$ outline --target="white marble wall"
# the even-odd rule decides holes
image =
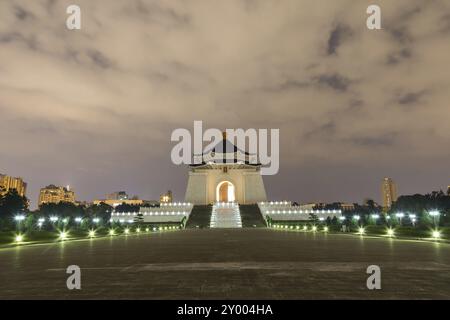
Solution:
[[[186,193],[185,201],[197,204],[210,204],[217,201],[216,196],[217,186],[224,181],[228,181],[234,185],[235,189],[235,197],[237,202],[241,204],[248,204],[255,203],[266,200],[266,194],[262,177],[258,168],[228,168],[226,173],[219,167],[212,169],[195,169],[195,171],[190,171]]]

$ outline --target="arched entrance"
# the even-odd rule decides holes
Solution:
[[[216,201],[221,202],[234,202],[235,200],[235,188],[233,184],[231,182],[227,181],[223,181],[217,185],[216,192]]]

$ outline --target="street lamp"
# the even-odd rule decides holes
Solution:
[[[55,222],[58,221],[58,217],[54,216],[51,216],[50,219],[51,222]]]
[[[75,220],[77,223],[81,223],[82,222],[82,218],[80,217],[76,217]]]
[[[17,215],[13,218],[18,222],[22,222],[21,221],[25,220],[25,216],[23,215]]]
[[[433,217],[433,219],[435,227],[437,227],[438,223],[439,215],[440,217],[440,212],[437,210],[433,210],[429,212],[429,215]]]
[[[95,218],[94,217],[93,222],[97,224],[98,222],[99,224],[100,219],[99,218]]]
[[[409,214],[409,217],[414,227],[416,222],[417,221],[416,218],[417,217],[416,214]]]
[[[402,213],[396,213],[395,216],[396,216],[398,220],[400,225],[401,225],[402,219],[404,216],[404,214]]]

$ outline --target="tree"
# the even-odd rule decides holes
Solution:
[[[86,208],[86,215],[91,218],[99,218],[103,220],[103,221],[107,221],[111,218],[111,214],[113,210],[113,207],[103,202],[99,203],[101,204],[94,204]]]
[[[6,229],[10,229],[14,228],[14,222],[13,218],[18,214],[25,214],[28,210],[28,200],[26,197],[19,195],[15,189],[12,189],[7,192],[1,195],[0,196],[0,224],[2,228]]]

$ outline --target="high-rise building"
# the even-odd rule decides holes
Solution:
[[[173,196],[171,191],[170,190],[166,192],[168,193],[166,193],[161,195],[160,198],[160,203],[169,203],[173,201]]]
[[[38,204],[40,206],[46,203],[55,203],[66,202],[75,203],[75,195],[74,191],[71,191],[69,187],[63,187],[52,185],[50,185],[41,189],[40,192]]]
[[[128,200],[129,198],[128,194],[124,191],[118,191],[107,195],[106,199],[109,200]]]
[[[22,178],[17,177],[13,177],[2,174],[0,174],[0,191],[1,193],[5,193],[13,189],[17,191],[20,196],[24,196],[26,195],[26,191],[27,185],[23,180]]]
[[[382,200],[383,206],[386,210],[387,209],[391,208],[392,204],[397,200],[397,189],[395,184],[391,178],[387,177],[383,179],[381,190],[382,194]]]

